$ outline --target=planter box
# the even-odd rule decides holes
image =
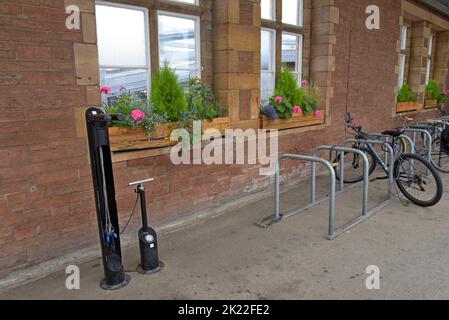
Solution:
[[[396,112],[398,113],[402,112],[415,111],[419,109],[419,103],[417,102],[405,102],[401,103],[397,103],[396,108]]]
[[[153,149],[172,146],[178,142],[169,141],[170,136],[172,131],[180,127],[180,123],[164,123],[157,125],[150,138],[143,129],[118,128],[116,127],[109,128],[109,133],[111,145],[111,152],[119,152],[137,150]],[[210,120],[202,120],[202,128],[203,132],[208,129],[215,128],[224,134],[224,131],[230,127],[230,118],[225,117],[223,118],[218,118]]]
[[[438,106],[438,100],[426,100],[424,106],[425,109],[430,109],[437,108]]]
[[[295,114],[291,119],[279,119],[271,121],[267,116],[261,116],[261,129],[274,129],[283,130],[304,127],[317,125],[321,125],[325,123],[325,117],[324,112],[322,116]]]
[[[203,132],[209,129],[215,129],[219,130],[222,134],[224,134],[226,129],[230,129],[231,127],[231,122],[229,117],[220,117],[222,118],[217,118],[210,120],[202,120],[202,130]]]
[[[118,152],[136,150],[141,150],[158,148],[170,146],[176,144],[168,140],[164,135],[161,139],[162,134],[166,135],[168,128],[167,124],[160,124],[161,127],[156,129],[151,138],[147,136],[149,135],[142,129],[118,128],[115,127],[109,128],[109,134],[111,145],[111,152]]]

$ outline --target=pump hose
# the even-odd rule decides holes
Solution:
[[[131,214],[126,224],[122,230],[121,229],[120,235],[124,234],[126,230],[129,226],[136,212],[137,205],[140,198],[140,194],[138,193],[137,192],[137,197],[133,208],[131,212]]]

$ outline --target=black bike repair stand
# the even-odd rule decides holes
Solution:
[[[123,115],[106,115],[100,110],[95,108],[91,108],[86,111],[86,120],[89,142],[90,155],[94,190],[95,194],[97,215],[101,248],[105,278],[101,282],[100,287],[106,290],[116,290],[125,286],[130,282],[130,278],[124,271],[121,252],[120,235],[115,193],[111,153],[108,129],[109,122],[114,121],[123,121]]]
[[[137,186],[135,191],[139,196],[141,204],[142,226],[138,233],[139,242],[141,259],[141,263],[139,267],[140,272],[147,275],[160,272],[164,268],[164,264],[159,260],[158,249],[157,234],[155,230],[148,226],[147,209],[146,205],[145,184],[154,181],[154,178],[130,183],[129,186]]]

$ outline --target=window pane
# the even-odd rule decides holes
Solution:
[[[117,95],[123,87],[130,91],[142,93],[146,95],[147,90],[148,78],[148,73],[147,69],[116,68],[100,68],[100,81],[102,86],[109,86],[112,90],[110,95]]]
[[[273,12],[274,14],[273,5],[273,0],[261,0],[261,3],[262,19],[274,20],[274,17]]]
[[[196,4],[196,0],[172,0],[170,1],[177,2],[182,2],[192,4]]]
[[[269,71],[273,71],[274,69],[274,59],[273,55],[274,43],[274,32],[265,30],[261,30],[261,70]]]
[[[139,10],[101,5],[97,5],[96,10],[97,28],[99,55],[100,66],[110,66],[147,67],[146,48],[146,35],[145,30],[146,28],[145,11]]]
[[[427,85],[428,84],[430,80],[431,66],[431,61],[432,60],[428,59],[427,64],[426,76],[426,80],[425,84]]]
[[[197,62],[197,54],[195,28],[196,21],[192,19],[182,18],[160,14],[159,17],[159,29],[160,51],[160,61],[161,65],[168,61],[171,68],[178,70],[195,70],[199,69]]]
[[[399,68],[399,72],[398,85],[398,89],[400,89],[404,83],[405,75],[405,68],[406,56],[402,54],[400,55]]]
[[[302,15],[302,0],[282,0],[282,22],[287,24],[296,25],[301,25],[302,23],[301,19]]]
[[[407,46],[407,40],[408,28],[405,26],[402,27],[401,40],[401,50],[406,50]]]
[[[261,96],[262,102],[264,102],[270,98],[274,93],[275,87],[275,74],[274,72],[270,72],[262,71],[261,76]]]
[[[429,44],[428,55],[431,56],[432,56],[433,46],[433,36],[431,36],[429,40]]]
[[[298,67],[298,55],[299,57],[298,48],[298,36],[283,34],[282,37],[282,62],[283,66],[288,66],[291,71],[296,72]]]

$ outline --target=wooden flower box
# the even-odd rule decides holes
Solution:
[[[180,127],[181,123],[163,123],[158,125],[157,125],[154,131],[149,138],[148,134],[142,129],[120,128],[116,127],[109,128],[109,133],[111,145],[111,152],[117,152],[132,151],[152,149],[167,147],[175,145],[177,142],[170,141],[170,136],[172,131]],[[231,127],[230,122],[230,118],[226,117],[222,118],[218,118],[211,120],[202,120],[202,131],[213,128],[218,130],[223,133],[226,129]]]
[[[215,118],[211,120],[202,120],[202,130],[203,132],[209,129],[215,129],[219,130],[222,134],[224,134],[226,129],[230,129],[231,127],[231,122],[229,117],[223,117],[219,118]]]
[[[438,100],[426,100],[424,106],[425,109],[430,109],[437,108],[438,106]]]
[[[274,129],[283,130],[304,127],[310,126],[321,125],[325,123],[325,116],[323,111],[323,115],[319,116],[312,115],[294,114],[292,118],[288,119],[277,119],[272,121],[265,115],[261,117],[261,129]]]
[[[419,103],[417,102],[407,102],[399,103],[399,101],[396,105],[396,112],[399,113],[404,112],[415,111],[419,109]]]

